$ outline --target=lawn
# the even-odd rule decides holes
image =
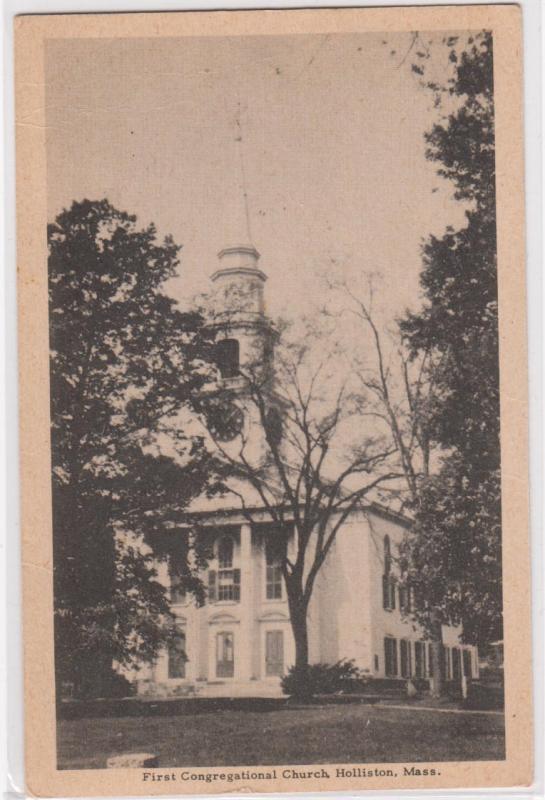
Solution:
[[[133,716],[60,720],[57,738],[59,769],[105,768],[108,756],[129,752],[152,752],[158,754],[160,767],[198,766],[345,763],[376,763],[432,761],[497,760],[504,758],[504,722],[501,714],[445,713],[364,705],[318,706],[296,707],[285,706],[266,711],[220,710],[213,713],[180,713],[174,716]]]

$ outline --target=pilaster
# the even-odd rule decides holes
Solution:
[[[242,524],[240,534],[240,568],[241,572],[240,611],[240,626],[238,647],[235,644],[239,666],[237,677],[241,680],[248,680],[257,676],[253,675],[252,656],[252,650],[255,646],[254,625],[254,600],[252,535],[251,524]]]

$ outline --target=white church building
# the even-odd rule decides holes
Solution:
[[[213,535],[213,557],[203,578],[208,591],[205,605],[196,607],[193,597],[182,592],[175,576],[164,563],[157,567],[169,590],[178,633],[177,643],[163,652],[155,662],[129,674],[141,694],[221,696],[274,696],[280,694],[280,680],[296,658],[284,580],[274,541],[275,531],[268,512],[252,499],[252,523],[233,495],[196,504],[192,516]],[[361,510],[355,510],[343,524],[316,580],[308,612],[309,663],[332,663],[349,658],[370,678],[430,678],[430,651],[422,633],[406,614],[412,595],[396,582],[396,549],[411,521],[405,517],[373,503]],[[248,358],[257,356],[265,361],[273,357],[274,335],[265,315],[264,292],[266,276],[258,267],[259,253],[251,246],[225,248],[219,254],[219,265],[211,277],[214,301],[219,304],[219,317],[228,312],[229,325],[217,325],[221,373],[236,395],[238,384],[241,392],[215,434],[226,446],[244,430],[247,439],[259,438],[259,427],[245,405],[243,383],[238,376]],[[461,681],[462,676],[478,678],[477,649],[460,644],[458,629],[444,627],[444,678]]]

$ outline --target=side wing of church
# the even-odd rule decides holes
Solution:
[[[208,591],[205,605],[197,609],[192,596],[187,596],[166,564],[157,565],[161,578],[169,588],[172,608],[176,618],[177,642],[161,654],[154,664],[145,664],[128,675],[140,694],[172,696],[195,693],[201,696],[275,696],[281,693],[280,679],[295,662],[295,649],[279,552],[275,544],[279,532],[264,508],[254,508],[251,524],[232,496],[200,503],[193,511],[200,527],[210,532],[213,543],[213,557],[203,578]],[[371,679],[430,679],[431,663],[428,641],[409,617],[413,596],[398,581],[395,553],[409,523],[408,519],[373,504],[364,510],[354,511],[344,522],[317,578],[308,612],[309,662],[330,664],[349,658]],[[221,250],[219,269],[212,275],[218,363],[223,378],[237,398],[215,425],[214,435],[226,448],[243,433],[251,450],[259,453],[261,429],[241,389],[237,395],[240,369],[251,360],[266,369],[273,356],[275,334],[265,315],[264,290],[266,276],[258,267],[259,253],[251,246],[237,246]],[[446,681],[478,677],[477,649],[459,643],[459,629],[443,628],[443,664]],[[294,537],[287,544],[289,554]]]

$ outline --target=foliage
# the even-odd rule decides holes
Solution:
[[[435,401],[428,408],[427,425],[430,437],[443,450],[439,471],[422,483],[415,508],[416,524],[405,545],[410,577],[422,601],[417,612],[420,622],[429,628],[431,611],[444,622],[462,622],[466,641],[479,644],[502,637],[500,463],[499,428],[500,423],[496,247],[493,75],[492,34],[485,31],[474,37],[464,46],[456,36],[444,40],[454,74],[445,86],[426,80],[425,61],[430,53],[420,53],[423,83],[437,95],[439,107],[446,105],[449,110],[427,135],[427,157],[439,164],[438,173],[453,183],[456,197],[467,204],[466,226],[459,230],[448,229],[442,237],[431,237],[424,243],[421,282],[425,302],[421,311],[407,314],[400,328],[413,356],[429,353]]]
[[[100,675],[108,675],[113,660],[122,665],[134,664],[137,657],[151,658],[169,636],[168,603],[156,573],[153,557],[166,558],[176,515],[207,484],[208,456],[200,438],[185,433],[178,421],[181,409],[188,406],[204,381],[209,347],[197,316],[179,313],[173,301],[161,292],[161,286],[177,272],[179,247],[169,238],[158,244],[154,225],[139,230],[135,217],[115,209],[106,201],[83,201],[62,212],[48,228],[51,371],[52,463],[56,667],[58,680],[73,681],[77,690],[94,675],[100,692]],[[188,533],[179,533],[188,591],[203,595],[196,569],[205,557]]]
[[[490,686],[480,683],[472,683],[468,688],[468,696],[464,700],[462,704],[463,708],[469,710],[504,710],[504,692],[502,686]]]
[[[343,659],[334,664],[319,663],[303,667],[292,666],[281,682],[282,690],[284,694],[299,698],[307,696],[353,693],[362,690],[364,686],[364,676],[352,660]]]

